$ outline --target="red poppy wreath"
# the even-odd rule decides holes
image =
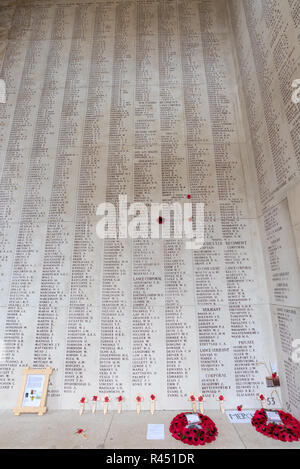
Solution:
[[[193,413],[181,413],[176,416],[172,421],[169,430],[173,437],[178,440],[183,442],[185,444],[196,446],[200,445],[202,446],[215,440],[218,434],[218,431],[216,427],[214,422],[208,417],[199,413],[193,415],[198,415],[199,419],[199,425],[189,425],[186,416]]]
[[[260,410],[256,411],[252,419],[252,425],[257,429],[255,430],[259,432],[268,437],[285,442],[289,442],[298,441],[300,438],[300,422],[291,415],[280,410],[276,411],[281,419],[281,423],[277,423],[270,421],[268,421],[268,417],[265,408]]]

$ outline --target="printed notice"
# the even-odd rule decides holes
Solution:
[[[164,440],[164,424],[148,424],[147,435],[147,440]]]
[[[45,376],[43,375],[28,375],[24,394],[22,406],[25,407],[39,407],[41,399],[43,387]]]

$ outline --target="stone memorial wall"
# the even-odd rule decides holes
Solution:
[[[300,78],[300,2],[296,0],[258,0],[250,1],[230,0],[229,3],[239,66],[239,87],[243,94],[245,115],[249,125],[246,135],[248,147],[252,147],[253,158],[257,180],[259,197],[257,201],[259,222],[261,229],[270,303],[273,319],[277,353],[283,393],[283,406],[300,417],[300,360],[293,359],[293,353],[297,350],[292,347],[293,341],[300,338],[300,270],[287,195],[300,181],[300,105],[293,101],[293,82]]]
[[[292,77],[297,75],[298,42],[297,2],[289,1],[271,16],[273,2],[210,0],[142,0],[2,2],[0,18],[0,78],[6,82],[6,104],[0,104],[0,335],[1,342],[0,383],[1,408],[11,408],[16,402],[22,366],[54,367],[50,382],[48,405],[54,408],[78,408],[81,396],[125,394],[125,409],[135,409],[135,394],[143,395],[142,408],[148,409],[150,393],[157,393],[157,409],[189,409],[189,394],[204,394],[208,408],[217,408],[216,395],[224,394],[226,407],[258,407],[257,393],[275,397],[272,406],[280,406],[279,397],[266,387],[266,368],[257,362],[264,362],[274,370],[280,365],[285,400],[293,411],[299,398],[300,381],[295,378],[300,369],[290,359],[291,340],[299,322],[299,271],[285,194],[299,176],[298,115],[287,88]],[[117,206],[120,195],[126,195],[129,203],[205,203],[205,245],[199,250],[187,250],[184,239],[118,238],[100,239],[97,235],[97,207],[105,201]]]

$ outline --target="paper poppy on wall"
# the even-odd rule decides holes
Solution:
[[[199,413],[198,414],[199,420],[199,424],[195,424],[189,425],[186,416],[187,414],[196,415],[191,413],[181,413],[176,416],[172,421],[169,430],[173,437],[177,440],[181,441],[185,444],[196,446],[202,446],[215,440],[218,434],[217,428],[212,420],[208,417]]]
[[[280,410],[275,411],[278,415],[281,421],[279,423],[272,421],[268,420],[267,412],[264,408],[260,410],[257,410],[252,419],[252,424],[256,429],[256,431],[270,438],[284,442],[289,442],[298,441],[300,438],[300,422],[291,415]]]

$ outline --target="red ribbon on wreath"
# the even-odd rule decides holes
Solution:
[[[298,441],[300,438],[300,422],[290,414],[279,410],[277,411],[282,423],[276,424],[278,423],[268,422],[268,419],[265,408],[260,410],[257,410],[252,419],[252,424],[256,429],[256,431],[270,438],[284,442],[289,442]]]
[[[199,413],[198,413],[200,424],[199,422],[199,426],[195,425],[189,425],[186,416],[188,414],[195,415],[195,413],[188,412],[179,414],[172,420],[169,430],[173,437],[177,440],[181,441],[185,444],[196,446],[202,446],[215,440],[218,434],[217,428],[212,420],[208,417]]]

